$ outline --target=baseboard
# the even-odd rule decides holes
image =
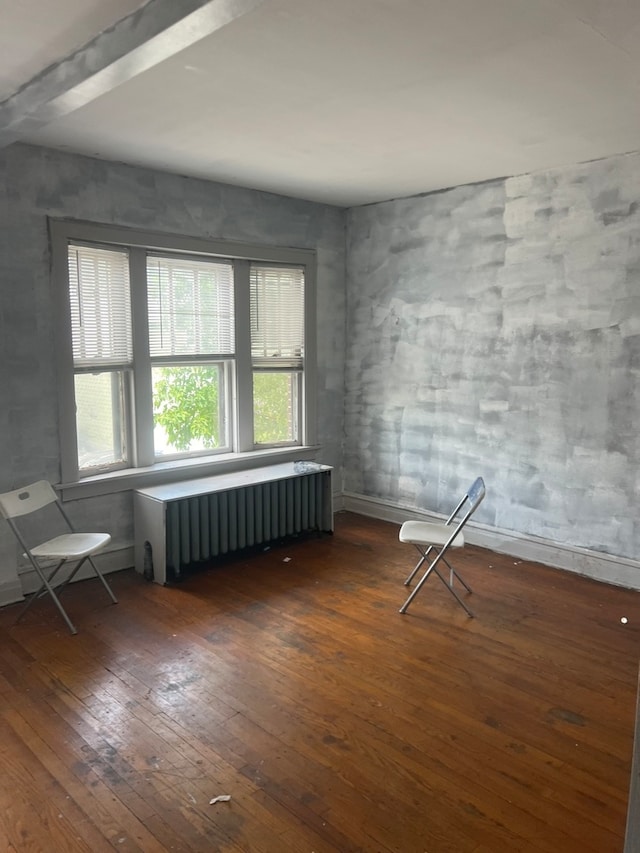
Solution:
[[[106,575],[113,572],[131,568],[134,564],[134,551],[133,544],[118,547],[102,552],[94,557],[96,564],[102,573]],[[39,578],[32,568],[27,566],[18,571],[20,595],[12,601],[22,600],[24,594],[35,592],[40,586]],[[85,564],[75,577],[73,582],[95,577],[93,571],[89,565]],[[0,597],[0,605],[11,603]],[[2,596],[2,587],[0,587],[0,596]]]
[[[640,562],[630,559],[556,543],[541,538],[490,527],[470,521],[466,528],[465,538],[469,543],[518,558],[537,562],[576,573],[596,580],[640,591]],[[333,496],[334,512],[348,511],[398,524],[410,519],[421,520],[442,520],[442,516],[427,512],[392,504],[383,500],[353,493],[347,492]],[[19,572],[19,577],[0,583],[0,607],[23,600],[24,595],[34,591],[39,587],[38,579],[32,569],[27,567]],[[105,574],[130,568],[134,565],[134,547],[130,544],[104,552],[98,556],[100,570]],[[91,567],[83,567],[79,573],[77,579],[85,579],[92,576]]]
[[[640,561],[558,543],[541,538],[495,528],[469,521],[465,529],[465,540],[472,544],[521,559],[537,562],[557,568],[570,571],[596,580],[640,591]],[[342,497],[341,505],[344,510],[398,524],[408,520],[435,520],[442,521],[443,517],[436,514],[392,504],[383,500],[353,493],[345,492]]]

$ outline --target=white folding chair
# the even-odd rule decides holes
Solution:
[[[399,535],[400,542],[413,544],[421,555],[419,561],[405,581],[405,585],[409,585],[429,555],[433,553],[432,561],[400,609],[400,613],[405,613],[419,591],[432,574],[436,574],[470,617],[474,615],[453,586],[456,578],[469,594],[471,589],[450,564],[445,556],[450,548],[464,547],[464,538],[462,530],[485,496],[485,483],[479,476],[462,498],[445,523],[434,522],[408,521],[402,524]],[[442,562],[449,568],[449,581],[445,579],[437,566]]]
[[[117,604],[117,599],[91,557],[107,545],[112,537],[106,533],[87,533],[75,532],[67,515],[55,491],[48,481],[42,480],[20,489],[0,494],[0,512],[8,522],[41,582],[39,590],[31,596],[16,621],[21,619],[34,601],[48,592],[73,635],[78,632],[60,602],[56,589],[61,592],[77,573],[85,561],[89,563],[113,602]],[[54,505],[62,516],[66,532],[33,546],[28,545],[27,536],[15,519],[37,513],[50,505]],[[70,574],[61,582],[52,583],[65,563],[78,561]],[[41,564],[54,561],[56,565],[47,567]],[[38,524],[39,516],[33,516]]]

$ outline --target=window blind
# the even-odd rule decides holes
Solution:
[[[132,339],[128,252],[77,245],[69,245],[68,254],[73,356],[75,367],[85,367],[95,365],[128,365],[132,359]]]
[[[253,366],[257,368],[273,366],[302,369],[304,353],[304,269],[252,264],[250,274],[251,349]]]
[[[187,258],[148,255],[147,260],[147,281],[149,344],[151,357],[200,355],[233,356],[235,346],[233,276],[233,266],[229,263],[203,261]]]

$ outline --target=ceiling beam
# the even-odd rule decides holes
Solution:
[[[72,112],[167,59],[261,5],[265,0],[148,0],[141,8],[117,22],[70,55],[46,68],[0,104],[0,147],[6,146],[43,126]]]

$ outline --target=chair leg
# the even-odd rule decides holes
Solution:
[[[50,594],[59,612],[73,635],[77,634],[77,630],[69,618],[53,588],[50,583],[50,579],[56,574],[65,561],[62,561],[51,574],[49,579],[33,560],[32,564],[40,579],[42,584],[39,590],[32,595],[16,619],[16,624],[20,621],[35,600],[40,597],[45,590]]]
[[[457,577],[469,593],[471,590],[448,562],[441,551],[429,566],[418,583],[400,609],[400,613],[405,614],[410,604],[433,571],[439,578],[471,618],[474,615],[453,587],[452,583],[448,583],[438,570],[437,565],[442,560],[448,567],[452,577]],[[431,547],[425,552],[424,557],[429,551],[434,546],[429,546]]]
[[[87,559],[87,557],[84,557],[77,563],[71,572],[60,585],[55,588],[59,590],[58,594],[60,594],[73,579],[78,572],[81,567]],[[51,582],[52,576],[49,579]]]
[[[434,570],[437,575],[445,586],[467,613],[469,617],[474,618],[474,614],[469,608],[454,588],[452,582],[448,583],[447,581],[436,568]],[[470,588],[468,587],[456,572],[452,569],[453,574],[457,577],[465,588],[470,592],[471,592]]]
[[[34,569],[42,581],[40,587],[34,593],[30,594],[24,606],[16,618],[16,624],[20,621],[35,601],[48,591],[47,586],[47,582],[50,586],[52,580],[65,562],[65,560],[61,560],[50,574],[45,582],[45,572],[34,566]]]
[[[425,561],[428,555],[434,547],[433,544],[429,546],[426,551],[422,551],[418,545],[415,545],[416,548],[421,555],[420,559],[405,581],[404,582],[405,586],[409,585],[420,568]]]
[[[34,602],[38,598],[45,592],[49,593],[72,634],[77,634],[77,630],[66,613],[55,591],[56,589],[61,593],[86,561],[88,561],[110,597],[113,603],[117,603],[117,599],[102,574],[97,567],[91,557],[85,557],[78,562],[71,573],[56,587],[52,586],[51,582],[59,570],[67,562],[62,559],[48,577],[33,560],[32,564],[42,583],[39,590],[31,595],[16,619],[16,624],[20,621]]]
[[[400,609],[399,613],[405,613],[408,607],[435,568],[437,564],[443,557],[442,552],[440,552],[429,566],[421,578],[404,603]]]
[[[59,589],[62,591],[66,586],[74,577],[82,566],[85,561],[90,564],[95,574],[101,582],[111,599],[113,603],[118,603],[117,599],[100,571],[91,557],[88,556],[81,559],[76,565],[73,570],[60,586]]]
[[[118,603],[118,601],[106,580],[103,575],[99,570],[90,556],[88,560],[94,571],[104,587],[111,599],[113,603]]]
[[[472,589],[471,589],[460,575],[454,569],[450,567],[450,581],[449,586],[453,589],[453,582],[454,576],[466,590],[468,593],[472,593]]]

